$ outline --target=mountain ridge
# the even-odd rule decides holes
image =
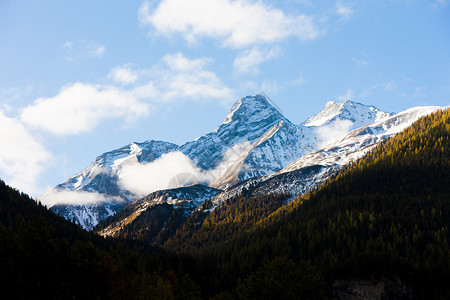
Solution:
[[[192,162],[193,168],[199,171],[197,182],[186,182],[190,184],[208,181],[214,188],[227,189],[241,181],[256,177],[269,175],[278,172],[292,163],[300,157],[318,149],[323,138],[318,131],[341,121],[337,116],[341,114],[346,116],[346,121],[351,128],[356,123],[372,122],[381,115],[390,115],[373,107],[347,101],[341,106],[337,105],[323,126],[306,126],[302,124],[295,125],[282,115],[267,99],[264,95],[259,94],[254,96],[247,96],[236,101],[222,123],[214,130],[194,140],[179,146],[171,143],[150,140],[142,143],[132,143],[119,149],[104,153],[95,160],[89,167],[55,188],[56,193],[66,191],[86,191],[102,198],[89,206],[83,205],[68,205],[51,208],[56,212],[77,223],[85,223],[85,228],[90,229],[108,216],[115,213],[131,202],[140,198],[131,191],[122,187],[123,169],[132,166],[148,165],[172,152],[179,152]],[[82,217],[87,219],[80,222],[75,210],[84,212]],[[114,202],[115,197],[122,199],[122,203]],[[174,178],[181,174],[173,174]],[[330,109],[330,104],[324,110]],[[326,114],[322,112],[321,119]],[[111,206],[112,201],[115,205]]]

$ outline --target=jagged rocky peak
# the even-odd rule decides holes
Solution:
[[[254,121],[258,121],[265,120],[269,122],[273,122],[286,119],[268,100],[265,96],[261,94],[256,94],[258,95],[244,97],[235,102],[232,107],[230,112],[225,119],[224,124],[230,123],[234,121],[237,121],[243,124],[253,123]]]
[[[302,125],[309,126],[321,126],[333,123],[337,120],[350,120],[353,124],[353,128],[355,128],[378,121],[395,114],[391,113],[386,113],[371,105],[366,105],[348,100],[341,102],[330,101],[326,103],[325,107],[322,111],[306,120]]]

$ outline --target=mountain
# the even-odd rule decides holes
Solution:
[[[129,203],[137,198],[129,191],[119,186],[119,175],[122,168],[138,163],[148,163],[160,158],[162,154],[177,150],[178,146],[172,143],[151,140],[141,143],[131,143],[119,149],[105,153],[98,157],[84,170],[39,198],[44,198],[49,194],[57,192],[64,198],[64,191],[79,192],[77,196],[81,198],[87,193],[93,193],[101,195],[102,201],[97,201],[93,203],[68,205],[64,203],[57,203],[51,207],[52,211],[78,224],[86,229],[90,229],[101,221],[116,213]]]
[[[275,205],[283,200],[271,195],[250,196],[245,192],[239,197],[230,198],[199,222],[193,215],[164,245],[165,249],[206,257],[211,264],[217,264],[227,286],[238,286],[233,294],[236,298],[253,299],[298,297],[300,292],[289,294],[293,285],[313,285],[314,271],[321,273],[329,291],[327,299],[447,299],[450,294],[449,282],[450,278],[450,233],[448,229],[450,205],[450,109],[437,111],[421,118],[392,138],[381,144],[359,160],[342,168],[335,176],[322,186],[286,204]],[[294,280],[284,277],[299,264],[310,271],[310,277]],[[398,125],[420,109],[413,109],[385,124]],[[225,288],[222,296],[232,298],[229,294],[229,289]],[[304,298],[315,298],[316,294],[308,294]],[[309,291],[303,286],[303,293]],[[278,291],[274,297],[273,290]]]
[[[329,141],[323,132],[339,126],[339,134],[347,133],[350,128],[373,122],[390,114],[382,112],[374,107],[348,101],[341,103],[329,102],[323,111],[299,125],[293,124],[276,109],[265,96],[259,94],[240,99],[234,103],[224,122],[213,131],[180,146],[170,143],[150,140],[143,143],[132,143],[126,146],[99,156],[89,167],[52,190],[50,194],[62,195],[51,209],[57,213],[87,229],[91,229],[99,222],[116,213],[133,201],[140,199],[143,195],[131,190],[123,183],[126,172],[130,167],[143,166],[163,160],[168,153],[177,153],[192,163],[197,170],[172,174],[172,179],[155,190],[173,188],[187,184],[201,183],[223,190],[229,189],[241,181],[278,172],[292,163],[300,157],[318,149],[320,145]],[[80,199],[79,203],[70,204],[62,202],[64,192],[77,192],[76,196]],[[86,192],[96,200],[90,203],[82,202]],[[45,193],[41,198],[46,199]]]
[[[98,233],[104,236],[126,237],[136,239],[140,239],[153,243],[164,243],[173,234],[190,223],[199,223],[213,211],[236,198],[249,197],[266,197],[270,195],[285,194],[284,203],[288,202],[326,182],[344,166],[362,157],[372,150],[375,146],[407,128],[420,118],[441,109],[440,107],[416,107],[393,115],[389,115],[380,120],[352,131],[340,139],[327,145],[323,148],[305,155],[279,171],[268,175],[254,177],[240,181],[221,192],[215,190],[213,195],[207,194],[202,201],[198,201],[193,205],[184,205],[182,201],[179,205],[173,205],[175,196],[171,195],[181,192],[177,189],[153,193],[129,205],[112,219],[108,219],[100,228]],[[191,231],[198,225],[188,225]],[[264,201],[264,207],[269,207],[268,202]],[[169,201],[161,200],[161,197],[170,199]],[[192,199],[188,192],[186,199]],[[138,220],[136,216],[142,216]]]
[[[332,166],[337,165],[342,166],[363,156],[379,143],[382,142],[407,128],[420,118],[443,108],[436,106],[429,106],[427,107],[416,107],[405,110],[397,114],[393,114],[382,119],[361,127],[350,132],[348,134],[332,143],[327,145],[323,148],[301,157],[297,160],[279,172],[284,173],[304,167],[315,165],[323,165]]]
[[[372,115],[374,119],[382,119],[352,131],[343,137],[318,150],[309,153],[301,157],[281,170],[269,175],[252,178],[238,183],[212,199],[215,206],[219,206],[225,200],[240,194],[244,189],[249,196],[285,193],[290,194],[296,197],[326,181],[342,167],[362,157],[380,143],[402,131],[420,118],[438,110],[442,107],[431,106],[429,107],[417,107],[405,110],[397,114],[385,114],[378,112]],[[335,103],[328,102],[324,111],[330,110],[330,107],[336,108]],[[329,120],[324,114],[320,112],[320,121]],[[351,108],[359,105],[358,110],[364,110],[361,104],[351,104]],[[338,107],[350,106],[347,100]],[[308,120],[318,121],[319,118],[312,117]],[[372,107],[366,107],[370,114]]]

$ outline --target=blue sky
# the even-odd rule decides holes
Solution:
[[[37,1],[2,0],[0,6],[0,178],[21,190],[36,196],[85,168],[97,155],[135,141],[154,139],[182,144],[212,130],[223,121],[233,102],[239,98],[264,91],[292,122],[299,123],[321,110],[327,101],[351,100],[376,106],[384,111],[395,112],[414,106],[435,105],[446,106],[450,104],[450,13],[448,0],[326,1],[299,0],[277,1],[224,0],[100,1]]]

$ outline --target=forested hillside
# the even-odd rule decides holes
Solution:
[[[255,278],[269,278],[277,272],[266,266],[283,258],[293,264],[309,264],[313,280],[319,272],[327,280],[329,291],[334,280],[342,278],[399,278],[412,290],[396,296],[423,298],[449,298],[450,266],[449,224],[450,216],[450,109],[422,118],[411,127],[396,136],[356,163],[348,167],[322,187],[269,214],[265,205],[243,205],[243,203],[265,203],[254,199],[234,199],[207,217],[193,234],[190,227],[185,227],[166,243],[164,247],[182,252],[186,251],[195,255],[207,257],[211,263],[219,266],[223,287],[230,288],[237,286],[240,278],[244,280],[233,296],[266,297],[266,289],[246,289]]]
[[[160,249],[135,243],[130,241],[106,239],[87,232],[53,213],[27,196],[7,186],[4,182],[0,180],[0,286],[3,294],[15,299],[198,299],[202,292],[207,294],[210,285],[208,277],[214,276],[214,271],[196,260],[186,256],[169,254]]]

